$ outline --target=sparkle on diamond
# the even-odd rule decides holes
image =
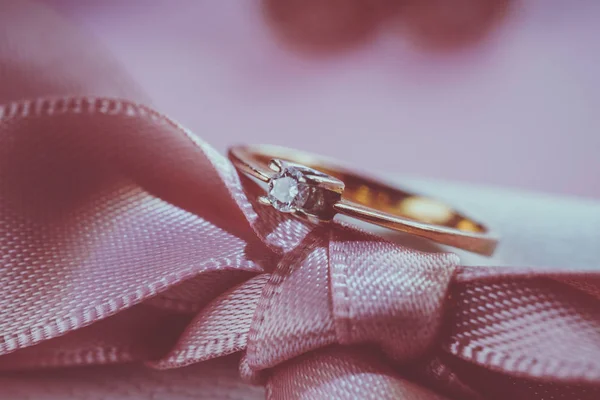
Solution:
[[[290,212],[303,206],[307,200],[309,191],[307,185],[301,182],[302,172],[294,167],[287,167],[282,169],[278,174],[269,181],[268,197],[274,208],[282,212]]]

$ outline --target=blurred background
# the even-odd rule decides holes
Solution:
[[[114,55],[152,99],[155,108],[179,121],[219,150],[238,142],[279,144],[333,156],[363,168],[398,176],[406,175],[530,189],[554,193],[600,198],[600,0],[244,0],[232,1],[198,0],[109,0],[103,1],[45,0],[60,13],[93,33]]]

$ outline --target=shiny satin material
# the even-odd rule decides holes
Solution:
[[[166,117],[134,101],[146,102],[133,85],[113,82],[129,82],[116,68],[97,72],[82,61],[74,75],[46,60],[50,55],[24,42],[18,59],[10,53],[11,47],[1,47],[2,55],[16,64],[9,71],[3,63],[0,127],[0,370],[9,371],[28,369],[136,362],[157,369],[176,369],[239,353],[239,375],[252,384],[265,386],[267,398],[405,398],[544,399],[548,398],[593,399],[600,397],[600,277],[597,273],[526,268],[463,267],[455,254],[418,252],[341,224],[314,227],[254,203],[256,188],[250,181],[241,181],[227,160],[194,135]],[[38,10],[41,24],[61,39],[72,40],[52,12],[21,2],[3,6],[2,18],[22,19],[32,9]],[[121,100],[97,95],[120,95],[133,100]],[[92,53],[91,58],[104,59],[101,53]],[[99,85],[99,75],[109,80]]]

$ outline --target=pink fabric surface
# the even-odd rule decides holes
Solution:
[[[41,393],[84,398],[121,397],[205,398],[261,396],[262,389],[243,384],[231,370],[253,385],[265,385],[267,398],[410,398],[544,399],[549,396],[596,400],[600,393],[600,276],[594,271],[524,267],[467,267],[455,254],[421,252],[338,223],[318,228],[255,204],[257,185],[239,178],[227,160],[191,132],[140,102],[148,102],[136,85],[100,51],[93,51],[94,42],[74,33],[67,23],[39,4],[24,1],[0,4],[2,30],[0,77],[2,84],[0,115],[0,337],[1,396],[16,398],[35,397]],[[52,46],[39,47],[34,30],[23,36],[14,32],[33,13]],[[40,368],[142,363],[149,371],[133,367],[48,371]],[[66,43],[70,45],[59,61],[56,52]],[[166,379],[166,385],[147,382]],[[35,369],[26,375],[14,372]],[[180,371],[150,371],[157,368]]]
[[[178,0],[176,8],[170,0],[143,0],[87,2],[76,0],[45,0],[63,14],[94,34],[124,67],[133,74],[157,108],[185,124],[220,151],[237,142],[271,143],[322,153],[395,177],[409,175],[600,198],[599,172],[600,124],[596,111],[600,108],[600,78],[597,72],[600,61],[600,2],[593,0],[564,1],[542,0],[247,0],[242,4],[226,1]],[[299,51],[281,38],[282,30],[297,29],[298,36],[316,34],[324,41],[338,30],[343,39],[345,25],[369,23],[369,5],[399,3],[400,17],[408,15],[407,4],[418,4],[427,18],[427,8],[445,4],[451,10],[443,15],[465,23],[477,17],[479,9],[493,3],[509,3],[507,14],[480,43],[452,52],[428,51],[414,45],[407,23],[391,21],[363,42],[342,51],[312,57]],[[265,4],[278,4],[291,14],[276,20],[263,11]],[[310,19],[310,4],[335,7]],[[303,13],[309,20],[302,24]]]
[[[262,387],[249,385],[240,380],[236,368],[239,358],[234,357],[223,357],[188,367],[167,371],[158,371],[136,366],[124,365],[105,367],[74,368],[55,370],[44,370],[27,373],[3,373],[0,377],[0,395],[2,399],[19,400],[63,400],[67,399],[78,400],[137,400],[142,399],[175,400],[221,399],[234,400],[261,400],[265,398],[265,391]]]

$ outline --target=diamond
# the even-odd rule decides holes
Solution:
[[[303,207],[309,196],[310,189],[308,185],[302,182],[303,173],[297,167],[289,166],[285,166],[268,182],[268,197],[274,208],[281,212],[290,212]]]

